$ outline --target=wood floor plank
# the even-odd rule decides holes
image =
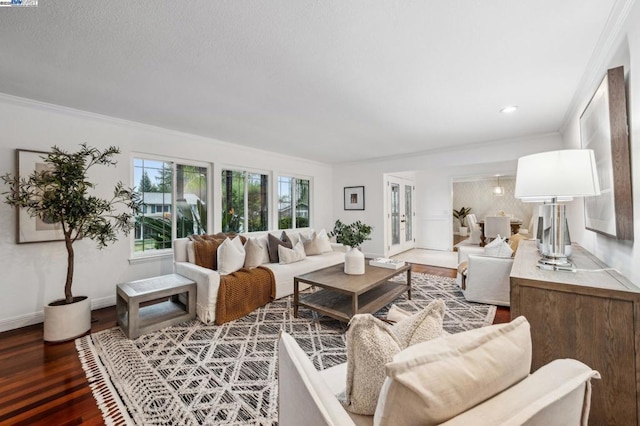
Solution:
[[[43,343],[42,323],[6,332],[0,333],[0,425],[103,425],[102,415],[95,401],[78,357],[74,341],[55,344]],[[116,326],[115,306],[91,312],[94,321],[91,332],[96,332]],[[435,275],[454,278],[457,272],[451,269],[419,265],[413,265],[413,271]],[[494,323],[509,321],[509,308],[499,308]]]

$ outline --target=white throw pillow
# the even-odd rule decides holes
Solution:
[[[256,238],[251,237],[247,239],[247,240],[244,246],[245,252],[246,253],[245,257],[244,268],[250,269],[261,265],[266,262],[264,262],[264,256],[266,252],[267,262],[268,264],[268,249],[266,246],[266,241],[261,241]]]
[[[317,238],[319,241],[319,246],[321,253],[329,252],[333,251],[333,249],[331,245],[330,239],[325,229],[323,227],[317,234]]]
[[[374,418],[374,425],[420,424],[433,425],[442,423],[501,392],[528,376],[531,365],[531,342],[529,322],[523,317],[518,317],[510,323],[485,327],[461,333],[449,335],[411,346],[394,356],[392,362],[386,365],[386,378],[380,394]]]
[[[445,307],[444,302],[440,300],[432,302],[423,310],[404,319],[392,327],[369,314],[355,315],[350,322],[346,337],[347,341],[347,373],[346,396],[346,409],[356,414],[373,415],[376,408],[379,393],[385,378],[384,365],[391,361],[392,357],[410,344],[414,344],[442,336],[442,324]]]
[[[396,304],[391,305],[387,314],[387,320],[397,323],[403,320],[412,316],[411,312],[401,309]]]
[[[226,238],[218,248],[217,253],[217,261],[218,271],[220,275],[224,275],[232,273],[242,268],[245,261],[245,250],[243,245],[239,236],[232,239]]]
[[[288,264],[300,261],[306,258],[303,242],[299,242],[291,249],[287,248],[281,245],[278,248],[279,264]]]
[[[499,257],[512,257],[513,251],[507,242],[498,235],[495,239],[484,247],[484,254],[488,256]]]

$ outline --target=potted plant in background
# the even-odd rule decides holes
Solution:
[[[69,153],[54,146],[51,152],[42,156],[43,162],[48,166],[41,170],[35,170],[27,177],[21,178],[8,173],[0,178],[11,188],[6,193],[5,203],[26,210],[30,217],[37,217],[47,223],[60,225],[64,235],[64,242],[67,252],[67,272],[64,290],[65,298],[53,301],[44,307],[44,340],[52,342],[68,340],[79,336],[90,330],[91,324],[90,301],[87,296],[73,296],[72,291],[74,268],[74,254],[73,243],[79,238],[88,238],[97,242],[99,248],[103,248],[117,240],[117,232],[123,232],[126,236],[134,226],[133,216],[140,211],[141,203],[133,189],[124,187],[122,182],[117,182],[111,199],[102,199],[89,194],[89,190],[96,186],[88,180],[87,172],[94,165],[117,165],[112,157],[121,151],[113,145],[102,152],[83,143],[79,152]]]
[[[460,224],[459,231],[459,235],[462,236],[467,236],[468,229],[465,225],[464,221],[466,217],[470,212],[472,208],[470,207],[462,207],[458,210],[454,209],[453,212],[453,216],[459,220]]]
[[[348,247],[345,257],[345,262],[344,271],[346,274],[357,275],[364,274],[365,270],[365,260],[362,252],[358,248],[364,241],[369,239],[373,228],[359,221],[347,225],[338,220],[335,223],[334,228],[329,234],[330,237],[336,236],[337,242],[343,244]]]

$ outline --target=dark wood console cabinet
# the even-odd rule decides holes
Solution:
[[[640,289],[615,271],[592,271],[608,268],[594,256],[581,247],[574,244],[571,260],[579,271],[573,272],[540,270],[535,266],[539,257],[534,241],[523,241],[518,247],[511,273],[511,319],[523,314],[530,323],[533,349],[532,371],[555,359],[574,358],[599,371],[603,379],[592,381],[593,389],[589,425],[638,425],[640,420]]]

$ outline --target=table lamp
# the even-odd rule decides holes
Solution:
[[[543,231],[541,235],[542,240],[539,246],[541,258],[538,263],[539,268],[552,270],[573,269],[573,265],[568,260],[570,245],[568,234],[565,205],[560,202],[571,200],[575,197],[582,197],[599,195],[600,191],[594,154],[593,150],[583,149],[572,149],[546,152],[525,156],[518,159],[515,192],[515,197],[520,199],[524,202],[545,202],[542,207]]]

